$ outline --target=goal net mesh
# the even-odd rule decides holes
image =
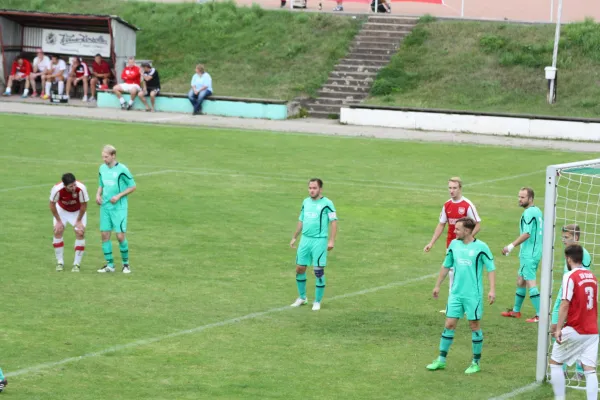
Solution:
[[[549,310],[551,315],[559,288],[561,284],[565,265],[562,240],[562,228],[567,225],[577,224],[581,231],[579,242],[589,252],[592,259],[592,271],[596,269],[594,262],[600,262],[600,163],[582,167],[568,168],[560,170],[557,178],[555,206],[555,217],[554,254],[552,266],[552,297]],[[567,387],[578,389],[585,389],[585,379],[576,364],[565,368]],[[548,360],[550,355],[553,341],[549,339]],[[549,363],[546,374],[548,382],[550,379]]]

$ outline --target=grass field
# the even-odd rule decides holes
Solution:
[[[11,399],[426,399],[487,399],[534,382],[536,327],[521,320],[504,320],[498,314],[513,303],[517,257],[499,257],[501,247],[517,236],[520,213],[516,198],[519,187],[530,184],[542,195],[543,170],[547,164],[585,159],[594,155],[499,148],[225,130],[123,124],[3,115],[0,119],[1,172],[0,207],[3,296],[0,364],[11,381],[4,395]],[[485,337],[481,374],[464,376],[471,357],[470,335],[466,322],[461,320],[445,372],[429,373],[424,366],[436,357],[444,319],[438,311],[445,305],[429,296],[445,250],[441,239],[429,255],[421,252],[433,232],[441,204],[447,199],[446,180],[451,175],[460,175],[466,183],[464,194],[476,203],[483,220],[480,238],[488,243],[498,259],[497,303],[486,307],[482,325]],[[133,274],[100,275],[95,272],[103,263],[98,230],[98,207],[90,205],[86,252],[81,273],[55,272],[51,235],[51,216],[47,207],[50,188],[64,172],[71,171],[95,193],[101,146],[109,142],[117,147],[119,159],[136,175],[138,189],[130,198],[129,242]],[[307,178],[316,175],[325,180],[325,194],[336,203],[341,229],[327,268],[328,284],[321,312],[285,307],[296,298],[293,252],[288,245],[306,189]],[[546,386],[519,398],[547,399],[552,391]],[[65,234],[67,263],[72,258],[73,233]],[[309,300],[314,295],[314,277],[308,277]],[[534,314],[527,299],[523,314]]]
[[[232,2],[208,2],[202,5],[192,3],[170,4],[139,1],[105,0],[2,0],[1,7],[8,8],[56,12],[87,13],[118,15],[141,29],[137,34],[137,58],[153,60],[160,74],[163,91],[187,93],[196,63],[204,63],[212,77],[215,95],[261,98],[288,99],[309,94],[313,95],[325,82],[334,65],[345,55],[348,45],[360,27],[362,19],[340,18],[328,14],[306,13],[292,13],[285,11],[266,11],[257,5],[252,7],[238,7]]]
[[[600,56],[597,50],[600,43],[600,24],[591,22],[563,25],[558,58],[558,82],[557,103],[551,106],[546,103],[547,85],[543,67],[551,65],[555,27],[551,25],[528,25],[488,22],[447,21],[431,22],[431,18],[423,18],[422,21],[403,42],[398,52],[387,67],[381,70],[374,84],[368,103],[375,104],[495,112],[525,113],[561,116],[600,117]]]

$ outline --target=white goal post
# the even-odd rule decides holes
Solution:
[[[562,274],[564,260],[562,252],[562,246],[556,246],[558,237],[557,228],[559,234],[563,225],[575,223],[581,227],[581,235],[580,242],[590,253],[593,265],[597,254],[600,257],[600,159],[547,166],[546,170],[544,208],[543,247],[540,282],[541,291],[540,296],[540,313],[539,317],[536,370],[536,381],[541,383],[547,378],[548,358],[551,341],[549,335],[550,319],[553,303],[553,271],[558,271]],[[556,280],[560,280],[559,276],[555,275]],[[555,293],[558,285],[554,289]]]

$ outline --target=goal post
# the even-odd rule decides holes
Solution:
[[[536,381],[541,383],[548,378],[548,366],[549,352],[551,341],[549,332],[553,302],[553,281],[560,280],[559,276],[554,276],[552,271],[559,271],[562,276],[564,258],[561,249],[556,242],[560,235],[560,228],[567,224],[578,224],[581,229],[580,243],[590,252],[593,264],[596,253],[600,253],[600,159],[547,166],[546,170],[544,208],[544,216],[542,258],[540,280],[540,311],[538,329],[537,356],[536,365]],[[556,225],[560,225],[558,235]]]

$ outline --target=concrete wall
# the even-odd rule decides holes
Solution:
[[[211,100],[205,100],[202,105],[203,113],[209,115],[215,115],[235,117],[267,119],[282,120],[287,118],[288,114],[287,104],[274,104],[262,103],[257,100],[247,101],[232,101],[226,100],[215,99]],[[187,98],[177,97],[158,96],[156,99],[156,110],[164,112],[193,113],[193,108],[190,102]],[[115,95],[110,92],[99,92],[97,102],[98,107],[120,109],[120,104]],[[133,108],[137,110],[143,110],[144,106],[139,99],[136,99]],[[129,102],[129,95],[124,95],[125,100]]]
[[[462,113],[417,111],[369,108],[356,108],[342,107],[340,115],[340,122],[351,125],[374,126],[430,131],[454,132],[461,133],[465,132],[482,134],[575,140],[600,140],[600,119],[587,121],[542,119],[529,116],[478,115]]]

